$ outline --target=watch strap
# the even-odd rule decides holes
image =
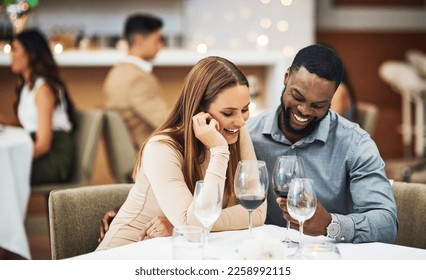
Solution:
[[[331,217],[331,221],[329,225],[328,225],[326,229],[327,231],[327,237],[334,239],[339,235],[341,230],[339,221],[336,215],[334,214],[330,213]]]

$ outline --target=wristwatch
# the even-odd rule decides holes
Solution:
[[[327,227],[327,237],[334,239],[338,236],[341,230],[340,228],[340,224],[335,214],[330,214],[332,219],[330,223]]]

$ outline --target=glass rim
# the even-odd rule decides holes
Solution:
[[[246,163],[253,162],[257,162],[257,164],[264,165],[266,165],[266,162],[262,160],[258,160],[252,159],[254,160],[247,159],[243,159],[245,160],[240,160],[239,163]]]

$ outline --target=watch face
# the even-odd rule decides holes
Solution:
[[[336,237],[338,235],[339,231],[339,225],[336,223],[332,223],[328,226],[327,231],[327,235],[330,237]]]

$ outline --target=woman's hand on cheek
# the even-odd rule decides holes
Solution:
[[[193,125],[194,133],[197,139],[198,139],[209,149],[213,147],[226,145],[228,144],[226,140],[223,136],[219,131],[220,127],[219,123],[214,119],[213,119],[209,113],[200,112],[193,117]]]

